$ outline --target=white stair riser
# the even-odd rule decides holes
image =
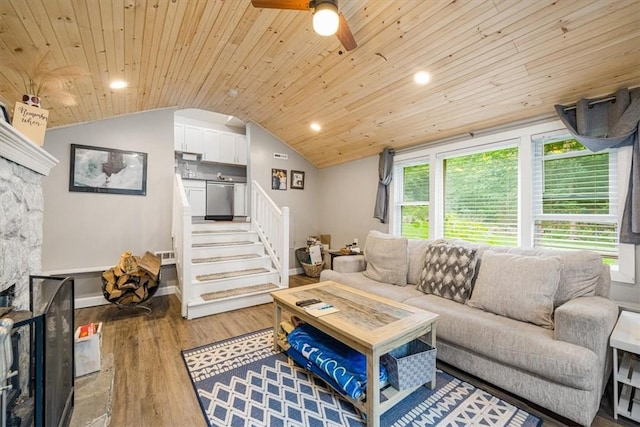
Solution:
[[[252,244],[240,245],[220,246],[199,248],[192,248],[192,258],[205,258],[229,256],[244,255],[254,254],[263,255],[264,253],[264,246],[260,243],[256,243]]]
[[[210,231],[233,230],[243,230],[248,231],[252,228],[250,223],[234,222],[235,223],[220,222],[214,222],[212,223],[200,223],[192,224],[192,231]]]
[[[271,269],[271,260],[268,256],[263,256],[258,258],[252,258],[235,260],[221,261],[206,263],[193,263],[191,268],[193,279],[194,281],[198,275],[213,274],[261,268]]]
[[[251,295],[244,295],[240,298],[236,298],[224,300],[215,300],[190,303],[187,308],[187,319],[193,319],[210,315],[234,310],[238,309],[272,302],[272,298],[268,292],[267,293]]]
[[[193,281],[191,287],[192,288],[191,293],[192,296],[198,296],[207,293],[226,290],[234,289],[266,283],[273,283],[277,285],[279,284],[279,275],[276,271],[268,273],[263,273],[245,276],[203,282]]]
[[[237,242],[255,242],[259,241],[257,233],[253,232],[242,232],[238,233],[210,233],[204,234],[194,233],[192,236],[192,244],[214,243]]]

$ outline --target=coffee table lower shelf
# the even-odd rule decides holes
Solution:
[[[378,398],[380,402],[379,409],[379,414],[382,415],[398,403],[425,384],[403,390],[399,390],[388,384],[384,388],[380,389]],[[363,419],[366,419],[366,415],[367,409],[365,400],[356,400],[345,394],[343,391],[335,389],[335,387],[329,383],[325,382],[326,385],[332,388],[337,392],[346,400],[354,406],[362,415]],[[277,339],[275,341],[280,350],[285,351],[287,343],[281,340]],[[291,358],[290,356],[291,363],[297,363]],[[311,371],[310,374],[315,375]]]

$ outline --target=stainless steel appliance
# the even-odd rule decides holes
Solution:
[[[210,220],[233,220],[234,211],[234,183],[232,182],[207,181],[206,188],[206,206],[205,219]]]

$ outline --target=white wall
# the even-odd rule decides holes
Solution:
[[[319,195],[321,188],[318,178],[318,169],[295,151],[276,137],[255,123],[247,123],[247,134],[250,147],[250,166],[248,172],[248,182],[256,180],[279,207],[289,207],[291,224],[290,231],[290,268],[296,267],[294,249],[306,246],[306,237],[326,232],[318,227],[319,209]],[[271,190],[272,169],[287,169],[287,190]],[[305,172],[304,190],[290,188],[291,169]],[[289,155],[287,160],[273,158],[273,153],[280,153]]]
[[[319,174],[321,184],[319,195],[319,228],[323,233],[332,235],[332,248],[340,248],[358,238],[360,247],[363,248],[369,230],[377,230],[383,232],[389,232],[388,224],[383,224],[373,216],[378,184],[378,155],[359,160],[331,167],[320,169]]]
[[[172,183],[174,164],[173,137],[173,108],[136,114],[100,121],[47,130],[44,149],[61,161],[43,181],[44,211],[42,268],[45,272],[117,265],[122,252],[130,251],[136,255],[143,255],[145,251],[171,250],[171,225]],[[73,192],[69,192],[70,147],[71,143],[93,146],[114,148],[147,153],[147,195],[141,196]],[[101,287],[99,276],[76,284],[76,296],[95,294]]]

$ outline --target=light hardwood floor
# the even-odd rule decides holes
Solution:
[[[111,420],[111,427],[145,426],[162,427],[194,427],[206,425],[181,356],[180,351],[272,326],[273,307],[267,304],[187,321],[180,316],[180,303],[175,295],[154,298],[151,302],[153,312],[148,315],[141,310],[119,308],[109,305],[76,310],[76,325],[103,321],[102,354],[113,353],[116,368]],[[516,398],[479,380],[445,366],[440,366],[455,375],[543,418],[548,426],[567,425],[566,420],[560,420],[533,408]],[[593,425],[600,427],[617,425],[628,426],[636,425],[623,419],[614,422],[608,404],[609,398],[605,396],[601,410]],[[290,286],[299,286],[319,281],[302,275],[290,277]]]

